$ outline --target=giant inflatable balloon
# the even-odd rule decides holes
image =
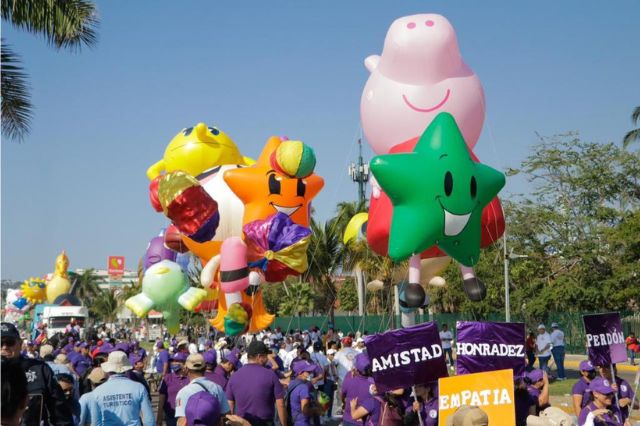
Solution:
[[[56,258],[55,269],[53,276],[47,283],[46,290],[46,296],[48,303],[54,303],[59,296],[69,293],[71,286],[67,273],[69,265],[69,260],[64,250],[62,253]]]
[[[402,261],[435,245],[464,266],[473,266],[479,260],[482,209],[495,197],[505,184],[505,176],[496,170],[473,160],[453,116],[448,113],[439,113],[429,126],[410,153],[388,154],[372,158],[371,169],[381,187],[391,200],[394,207],[389,237],[388,254],[394,261]]]
[[[161,234],[151,239],[147,247],[143,260],[143,268],[146,270],[153,265],[163,260],[177,261],[176,260],[178,253],[166,247],[165,242],[164,231]]]
[[[192,311],[207,295],[206,290],[190,287],[187,279],[181,268],[177,263],[168,260],[164,260],[150,266],[144,274],[142,282],[142,292],[128,299],[125,304],[131,311],[139,317],[144,317],[152,309],[161,311],[166,325],[170,333],[175,334],[179,329],[179,322],[178,311],[180,307]]]
[[[363,90],[361,101],[361,115],[363,130],[370,145],[377,154],[387,154],[394,145],[420,135],[437,114],[444,111],[452,114],[456,119],[466,142],[471,148],[475,145],[481,132],[485,114],[484,95],[480,80],[462,58],[454,29],[445,17],[435,14],[420,14],[399,18],[393,22],[387,33],[382,54],[369,56],[364,63],[371,74]]]
[[[21,287],[23,293],[23,297],[28,301],[26,302],[33,304],[33,305],[41,303],[46,299],[46,283],[44,279],[31,277],[27,280],[25,280]]]
[[[173,138],[166,148],[163,159],[153,164],[147,171],[147,177],[152,181],[162,173],[181,170],[195,177],[208,170],[220,165],[229,164],[240,164],[251,163],[250,159],[243,157],[235,144],[227,134],[215,126],[208,126],[203,123],[199,123],[194,126],[183,129]]]

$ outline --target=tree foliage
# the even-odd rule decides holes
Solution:
[[[344,280],[338,291],[338,297],[341,311],[350,312],[357,311],[358,307],[358,296],[356,287],[355,280],[351,278]]]
[[[297,282],[293,283],[289,283],[286,288],[287,297],[281,300],[278,306],[278,315],[289,316],[308,314],[312,313],[314,311],[315,301],[315,292],[311,285],[307,282]]]

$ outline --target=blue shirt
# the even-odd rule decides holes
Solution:
[[[84,426],[86,424],[91,424],[91,419],[90,412],[91,404],[93,400],[93,392],[89,392],[82,395],[79,400],[80,410],[79,422],[78,422],[80,426]]]
[[[112,375],[108,381],[96,388],[93,392],[93,397],[90,403],[90,413],[92,425],[103,426],[125,426],[156,425],[150,399],[143,385],[133,381],[122,375]],[[143,420],[139,419],[142,414]]]
[[[221,386],[203,377],[199,377],[194,379],[186,386],[179,391],[176,397],[176,402],[175,417],[186,417],[185,410],[188,400],[193,395],[204,390],[203,386],[218,400],[220,407],[220,414],[228,413],[230,409],[225,393]]]

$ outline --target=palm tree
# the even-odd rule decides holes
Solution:
[[[625,136],[623,140],[623,147],[626,148],[632,143],[636,141],[640,140],[640,128],[636,128],[628,132]],[[634,126],[637,126],[640,120],[640,106],[636,106],[631,116],[631,119]]]
[[[279,315],[288,316],[298,315],[310,313],[314,310],[314,297],[315,295],[313,289],[309,283],[303,282],[297,282],[288,284],[288,292],[296,297],[289,297],[282,299],[277,310]]]
[[[96,44],[98,20],[94,3],[86,0],[1,0],[1,16],[3,21],[11,23],[14,27],[44,37],[48,44],[57,49],[79,50],[83,46],[91,47]],[[19,59],[3,38],[1,44],[2,53],[1,104],[2,134],[10,139],[21,140],[28,132],[32,113],[29,98],[27,79]]]
[[[95,297],[97,297],[102,291],[99,286],[99,284],[104,282],[104,279],[96,275],[94,269],[87,269],[81,274],[74,274],[70,278],[72,279],[73,285],[70,293],[76,296],[86,305],[90,305]]]
[[[342,236],[338,231],[335,219],[330,220],[321,225],[312,218],[310,227],[312,231],[311,241],[308,248],[308,260],[309,266],[304,279],[312,283],[315,287],[315,292],[317,295],[316,301],[321,309],[327,310],[332,324],[334,321],[334,304],[337,296],[333,278],[341,266],[343,254],[342,246],[340,242]]]
[[[90,313],[97,318],[98,318],[105,322],[114,322],[120,304],[118,298],[116,298],[113,292],[109,290],[100,292],[93,300],[89,308]]]

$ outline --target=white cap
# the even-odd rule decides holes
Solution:
[[[551,324],[552,329],[553,328],[557,328],[559,327],[558,323],[554,322]]]
[[[537,328],[540,329],[546,329],[545,325],[541,323],[542,324],[539,324]]]
[[[337,351],[334,349],[330,349],[328,350],[327,350],[326,354],[329,355],[335,355]]]
[[[364,339],[360,338],[357,338],[356,341],[356,343],[364,343]]]

